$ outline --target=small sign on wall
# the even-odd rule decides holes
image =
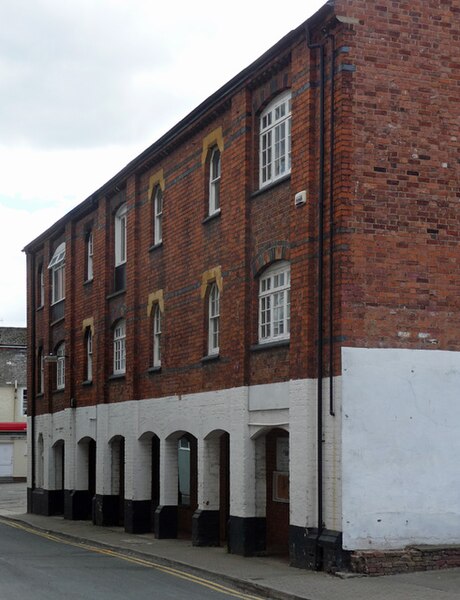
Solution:
[[[278,471],[289,472],[289,437],[278,437],[276,441],[276,470]]]
[[[276,441],[276,471],[273,472],[273,500],[277,502],[289,503],[289,437],[278,437]]]
[[[285,472],[273,471],[273,501],[280,502],[289,503],[289,474]]]

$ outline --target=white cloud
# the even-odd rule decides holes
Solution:
[[[55,0],[2,0],[0,39],[0,93],[2,100],[0,119],[0,325],[25,325],[25,258],[22,248],[72,208],[91,194],[207,97],[249,64],[291,30],[299,25],[323,4],[323,0],[292,0],[282,7],[278,1],[268,0],[262,4],[238,0],[217,6],[210,0],[198,0],[192,3],[155,3],[150,0],[81,0],[74,2]]]

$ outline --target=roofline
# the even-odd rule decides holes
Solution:
[[[121,184],[154,154],[170,143],[179,135],[195,123],[211,109],[221,103],[232,93],[243,85],[250,75],[291,46],[293,41],[301,34],[305,32],[306,27],[314,26],[325,18],[328,14],[332,14],[334,7],[334,0],[327,0],[321,8],[296,28],[292,30],[254,61],[196,107],[156,141],[137,156],[93,193],[23,248],[23,252],[33,252],[50,234],[63,228],[68,221],[85,214],[100,197],[105,195]]]

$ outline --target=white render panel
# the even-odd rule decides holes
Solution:
[[[460,471],[457,463],[460,452],[460,353],[433,350],[377,349],[342,348],[343,379],[343,519],[344,549],[381,549],[400,548],[410,544],[460,544]]]
[[[249,387],[249,411],[273,409],[282,409],[289,408],[289,382],[279,382],[277,383],[257,385]]]

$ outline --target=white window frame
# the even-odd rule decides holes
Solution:
[[[38,371],[38,387],[37,385],[38,390],[37,393],[39,394],[43,394],[44,392],[44,356],[43,349],[40,347],[38,351],[37,361]]]
[[[163,192],[160,186],[158,184],[155,189],[154,199],[153,204],[153,209],[154,213],[153,217],[154,223],[153,222],[154,232],[154,245],[162,243],[162,231],[163,225],[162,221],[163,215]]]
[[[272,265],[260,276],[259,283],[259,343],[267,343],[282,340],[289,339],[290,335],[290,264],[286,261],[278,261]]]
[[[87,233],[86,242],[86,280],[89,281],[93,280],[94,275],[93,268],[93,252],[94,248],[93,243],[93,233],[94,232],[90,231]]]
[[[289,174],[291,170],[291,91],[284,93],[273,100],[261,114],[260,118],[259,159],[259,184],[260,188],[264,187]]]
[[[208,212],[209,216],[220,212],[220,191],[221,169],[221,154],[219,149],[216,145],[211,152],[209,166],[209,201]]]
[[[39,298],[39,302],[38,307],[43,307],[44,305],[45,290],[44,285],[44,270],[43,265],[40,265],[38,272],[38,284]]]
[[[85,341],[86,351],[86,381],[92,381],[93,377],[93,340],[92,331],[90,327],[86,331]]]
[[[53,305],[65,299],[65,265],[66,245],[63,241],[56,249],[50,262],[48,268],[51,272],[51,284],[52,286],[51,303]]]
[[[120,319],[115,325],[113,335],[113,374],[117,375],[120,374],[125,374],[126,370],[126,322],[124,319]]]
[[[214,355],[219,354],[219,339],[220,317],[220,293],[216,283],[212,283],[209,291],[208,306],[208,355]]]
[[[120,206],[115,214],[115,267],[125,264],[127,259],[127,205],[125,203]]]
[[[56,365],[56,389],[61,390],[65,388],[65,342],[61,342],[56,349],[57,362]]]
[[[153,320],[153,367],[161,367],[161,336],[162,320],[160,308],[159,304],[156,304],[154,309]]]

